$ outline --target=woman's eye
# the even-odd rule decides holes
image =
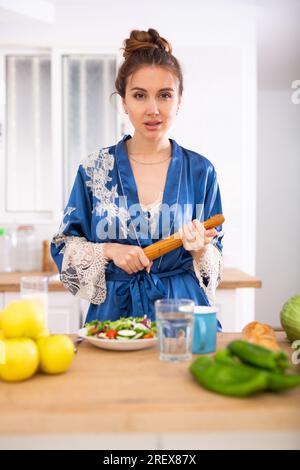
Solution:
[[[163,99],[167,99],[172,98],[172,95],[168,93],[163,93],[159,96],[163,97]],[[133,96],[138,99],[145,97],[144,96],[144,95],[140,93],[137,93]]]

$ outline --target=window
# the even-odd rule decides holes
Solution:
[[[116,139],[116,109],[113,105],[113,97],[110,101],[110,95],[114,90],[114,82],[116,74],[116,59],[111,56],[63,55],[63,130],[64,190],[64,205],[66,204],[74,179],[79,162],[93,152],[99,149],[113,144]]]
[[[111,51],[93,53],[54,48],[25,50],[17,49],[1,49],[0,54],[0,118],[1,134],[3,129],[3,142],[0,135],[0,211],[2,220],[7,222],[20,221],[27,222],[60,220],[61,213],[67,201],[79,162],[91,153],[101,148],[114,144],[119,138],[118,104],[114,96],[109,98],[114,89],[117,65],[117,54]]]
[[[51,167],[52,163],[51,134],[51,63],[49,55],[8,55],[5,60],[6,70],[6,136],[5,169],[6,177],[5,181],[6,193],[5,203],[7,212],[39,212],[51,210],[51,201],[49,197],[51,190]]]

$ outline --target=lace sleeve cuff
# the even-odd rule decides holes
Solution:
[[[63,255],[63,260],[60,279],[66,288],[74,295],[80,298],[85,299],[94,304],[100,304],[104,302],[106,297],[106,289],[105,268],[108,262],[103,253],[104,243],[95,243],[87,241],[84,237],[68,236],[62,236],[54,237],[54,243],[59,244],[64,242]]]
[[[207,250],[203,256],[199,261],[193,260],[193,264],[196,276],[197,276],[200,286],[204,291],[210,303],[214,304],[216,300],[216,290],[219,283],[222,277],[223,271],[223,258],[222,254],[219,249],[212,244],[210,244]]]

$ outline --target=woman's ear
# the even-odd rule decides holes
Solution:
[[[125,99],[123,97],[122,99],[122,104],[124,112],[125,113],[127,114],[126,107]]]

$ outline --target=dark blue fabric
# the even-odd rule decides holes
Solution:
[[[108,242],[145,247],[175,232],[185,223],[197,217],[201,222],[218,213],[222,213],[221,198],[215,168],[209,160],[197,153],[178,145],[175,140],[169,139],[172,146],[172,157],[167,174],[162,203],[175,208],[170,214],[170,221],[163,227],[162,210],[160,213],[157,237],[151,238],[151,233],[141,231],[143,237],[135,238],[134,229],[142,218],[131,215],[126,222],[127,234],[122,232],[122,213],[126,212],[123,195],[129,209],[135,205],[139,205],[138,191],[128,156],[125,142],[132,137],[126,134],[116,145],[101,150],[92,167],[80,164],[63,218],[62,234],[83,237],[91,242],[102,243]],[[192,255],[181,247],[155,260],[149,274],[145,271],[129,275],[110,261],[106,268],[106,279],[107,293],[105,301],[101,304],[90,304],[86,321],[97,319],[105,320],[109,319],[114,320],[122,316],[139,316],[145,313],[154,319],[154,301],[158,298],[189,298],[194,300],[197,305],[211,305],[204,291],[200,286],[192,267]],[[51,254],[61,273],[64,243],[57,245],[51,243]],[[104,173],[106,179],[105,188],[92,189]],[[107,226],[107,236],[99,235],[99,229],[101,225]],[[222,252],[221,234],[215,246]],[[109,152],[109,159],[103,155],[103,151]],[[216,229],[222,231],[222,225]]]
[[[106,277],[107,281],[123,281],[121,285],[116,289],[117,304],[118,303],[120,314],[126,316],[129,307],[132,313],[132,316],[141,316],[146,315],[150,318],[153,317],[153,308],[150,306],[158,299],[165,298],[167,294],[166,289],[160,279],[178,275],[185,273],[187,269],[191,267],[190,263],[188,268],[183,268],[169,271],[170,272],[159,272],[156,274],[150,271],[149,273],[145,270],[139,272],[131,275],[125,272],[115,273],[109,273]]]

